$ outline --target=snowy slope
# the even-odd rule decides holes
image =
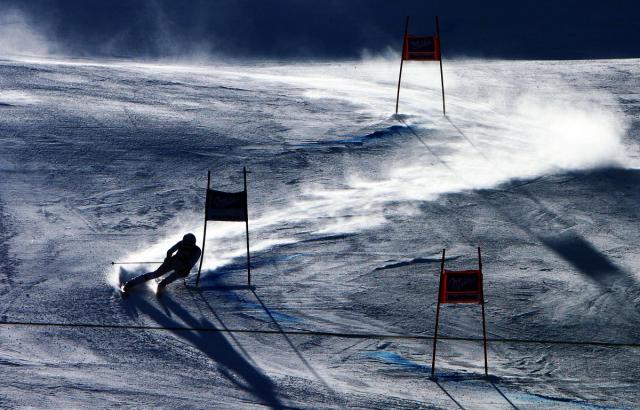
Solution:
[[[437,64],[406,64],[398,118],[393,116],[398,62],[378,59],[337,63],[201,65],[23,58],[0,63],[0,123],[2,188],[0,192],[0,319],[7,324],[0,326],[1,404],[8,407],[174,407],[422,408],[634,408],[639,398],[639,348],[495,342],[489,345],[490,380],[483,379],[481,343],[443,340],[438,346],[437,382],[430,379],[430,339],[350,338],[285,333],[295,331],[432,336],[440,252],[446,246],[450,268],[475,267],[475,245],[483,248],[489,337],[634,343],[639,341],[638,217],[640,74],[637,60],[542,62],[444,61],[448,117],[442,117]],[[201,239],[206,171],[211,169],[213,188],[241,190],[243,165],[249,167],[249,208],[254,291],[245,287],[244,226],[236,223],[210,223],[201,290],[187,289],[177,281],[160,301],[146,288],[123,300],[114,287],[119,279],[152,269],[154,264],[111,266],[110,261],[155,261],[187,231]],[[478,306],[444,306],[440,331],[442,335],[481,338]],[[70,323],[276,331],[272,333],[199,332],[126,328],[74,328],[18,325],[14,322]]]

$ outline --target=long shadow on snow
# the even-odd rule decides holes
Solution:
[[[262,309],[265,312],[281,334],[285,340],[303,364],[317,380],[325,386],[327,390],[333,393],[333,391],[328,384],[317,372],[304,357],[286,334],[274,316],[274,313],[280,316],[284,316],[281,314],[277,314],[267,307],[262,300],[257,294],[254,286],[228,286],[223,284],[219,276],[214,279],[214,284],[207,286],[201,286],[196,290],[234,290],[247,289],[251,291]],[[215,310],[203,295],[202,293],[199,293],[200,298],[203,300],[208,309],[216,318],[221,324],[224,329],[228,329]],[[248,356],[240,344],[231,333],[231,337],[243,352]],[[238,300],[243,301],[240,297]]]
[[[453,401],[457,406],[459,408],[464,410],[465,409],[460,402],[456,400],[450,392],[441,384],[439,380],[431,380]],[[513,408],[519,410],[512,401],[497,387],[494,381],[489,381],[489,383],[498,393],[501,397],[503,399]],[[493,378],[496,379],[498,378]]]
[[[233,332],[231,332],[222,319],[201,292],[198,295],[205,304],[210,312],[213,314],[216,319],[221,325],[224,330],[228,332],[229,337],[231,338],[248,360],[252,360],[250,356],[238,339],[235,336]],[[190,295],[193,295],[193,292],[189,292]]]
[[[632,276],[612,263],[607,257],[581,236],[572,232],[565,232],[559,235],[553,234],[549,235],[535,232],[532,227],[521,222],[512,217],[499,206],[491,205],[512,223],[542,243],[573,266],[603,287],[609,287],[614,280],[622,279],[628,285],[638,285],[633,281]],[[636,186],[640,183],[640,171],[615,168],[603,168],[590,171],[578,172],[572,172],[572,179],[594,177],[597,183],[600,178],[606,180],[608,189],[616,192]],[[560,223],[565,231],[570,229],[572,225],[544,205],[541,201],[525,188],[519,191],[531,200],[546,214],[552,216],[553,220]],[[485,155],[482,151],[449,117],[445,116],[447,120],[470,145],[488,162],[493,164],[490,158]],[[512,186],[509,190],[513,190],[539,180],[542,176],[531,181]],[[480,195],[484,197],[488,203],[492,204],[491,199],[487,197],[480,190]],[[632,188],[632,193],[636,191]]]
[[[335,393],[328,384],[315,370],[309,363],[295,346],[274,317],[271,312],[266,306],[256,292],[252,289],[251,291],[261,306],[271,319],[274,324],[282,335],[291,348],[295,353],[308,370],[312,373],[315,378],[324,385],[326,389],[332,393]]]
[[[375,268],[374,271],[393,269],[401,267],[414,265],[421,264],[432,264],[441,262],[441,258],[424,258],[418,257],[407,261],[395,262]],[[456,256],[452,257],[446,257],[445,260],[446,262],[458,259],[461,256]]]
[[[504,392],[502,392],[494,382],[491,382],[491,384],[498,393],[511,405],[511,407],[517,410],[518,410],[517,406],[506,396]]]
[[[526,192],[527,196],[533,201],[547,214],[552,216],[556,222],[560,222],[566,231],[560,234],[550,235],[533,232],[530,227],[520,224],[521,228],[534,236],[543,244],[572,265],[575,269],[584,274],[605,290],[609,290],[614,281],[622,281],[629,287],[638,285],[630,274],[616,265],[604,254],[579,234],[569,231],[572,225],[548,208],[530,193]]]
[[[610,292],[613,285],[619,283],[635,292],[638,290],[638,282],[627,272],[613,264],[606,256],[585,239],[574,232],[567,232],[573,226],[544,205],[538,198],[525,188],[520,188],[542,178],[537,178],[532,181],[521,183],[508,189],[512,191],[517,188],[523,195],[532,201],[547,215],[562,226],[561,230],[542,232],[538,229],[509,214],[509,208],[494,204],[489,194],[493,190],[479,190],[478,193],[487,203],[507,220],[550,249],[596,283],[603,292]],[[584,178],[591,178],[598,184],[600,179],[605,180],[607,189],[618,192],[622,190],[630,191],[637,196],[637,190],[634,189],[640,181],[640,172],[636,170],[629,170],[617,168],[603,168],[594,170],[579,172],[573,172],[573,179]],[[407,128],[427,149],[437,160],[454,174],[457,175],[456,171],[448,165],[416,131],[399,116],[397,120],[404,124]],[[451,119],[447,117],[452,126],[477,150],[480,155],[493,165],[492,161],[480,149]],[[617,305],[626,306],[633,299],[618,293],[615,297]],[[558,231],[564,232],[558,236]],[[512,183],[505,183],[506,187]]]
[[[242,255],[234,258],[228,263],[213,269],[203,270],[201,273],[201,284],[200,289],[207,289],[211,287],[211,282],[216,283],[216,286],[235,287],[250,289],[254,286],[235,284],[230,284],[220,285],[218,282],[224,277],[233,273],[246,272],[247,267],[246,256]],[[295,253],[291,255],[270,256],[279,249],[284,249],[291,248],[291,244],[285,244],[276,246],[267,251],[251,253],[251,266],[252,270],[256,270],[273,265],[274,263],[285,262],[297,257],[305,256],[305,254]],[[334,237],[323,237],[313,239],[303,240],[299,242],[333,240]],[[242,276],[244,281],[245,276]]]
[[[258,302],[261,308],[273,323],[293,351],[303,364],[309,371],[330,393],[335,393],[327,382],[323,379],[304,357],[284,331],[279,322],[277,321],[276,316],[282,317],[286,320],[288,316],[280,313],[274,312],[266,306],[262,300],[257,294],[254,286],[227,286],[221,281],[219,277],[215,277],[214,284],[207,286],[202,286],[197,289],[198,291],[207,290],[228,290],[245,289],[250,290]],[[199,293],[200,298],[203,300],[208,309],[220,323],[223,328],[228,329],[221,318],[202,293]],[[230,336],[244,353],[248,357],[244,349],[231,332]],[[238,297],[238,302],[245,303],[243,298]]]
[[[285,408],[279,398],[274,384],[269,377],[265,375],[234,349],[221,332],[202,332],[180,331],[173,330],[172,333],[190,343],[219,365],[221,373],[240,388],[254,395],[272,408],[279,409]],[[205,319],[198,320],[172,299],[169,294],[164,294],[161,302],[164,308],[184,322],[189,327],[199,327],[216,328],[211,322]],[[143,299],[136,299],[135,307],[161,325],[169,327],[180,327],[184,325],[172,319]],[[238,375],[243,381],[237,380],[231,375]]]
[[[610,280],[627,275],[624,271],[615,265],[603,254],[599,251],[591,244],[583,238],[573,233],[550,237],[539,237],[542,243],[564,259],[577,269],[592,279],[601,284],[607,284]]]
[[[221,296],[228,301],[236,303],[236,307],[240,313],[258,320],[262,320],[243,311],[246,309],[251,310],[264,311],[267,323],[277,318],[282,322],[291,324],[301,322],[300,318],[283,313],[268,309],[262,304],[256,303],[244,297],[238,292],[232,292],[236,290],[244,290],[255,291],[255,286],[243,285],[228,285],[225,281],[223,277],[217,276],[209,280],[206,285],[201,285],[196,288],[190,288],[201,293],[207,291],[212,291]]]
[[[588,241],[577,233],[569,231],[573,225],[543,204],[539,199],[525,188],[520,189],[515,187],[524,196],[536,204],[536,206],[562,228],[555,231],[540,229],[510,215],[509,210],[497,205],[493,205],[492,199],[487,195],[489,191],[480,191],[480,195],[497,211],[511,223],[517,226],[532,237],[536,239],[585,275],[605,289],[609,289],[613,281],[622,280],[626,285],[637,287],[637,283],[629,273],[614,264],[611,260]],[[640,182],[640,172],[632,170],[614,169],[601,169],[589,172],[574,172],[572,179],[583,178],[605,179],[612,191],[618,191],[620,187],[616,187],[616,182],[626,181],[623,183],[629,185],[631,179]]]
[[[518,227],[570,264],[576,269],[599,287],[602,295],[607,295],[612,299],[611,307],[618,307],[620,316],[630,323],[638,319],[635,311],[626,310],[622,307],[633,304],[640,290],[640,286],[637,280],[628,272],[613,263],[610,259],[587,240],[572,229],[573,225],[545,205],[529,190],[518,185],[516,188],[522,196],[535,203],[538,211],[542,211],[542,215],[549,217],[555,226],[548,227],[540,226],[534,222],[530,223],[518,217],[511,214],[509,207],[494,203],[491,197],[490,190],[481,190],[478,194],[507,221]],[[587,172],[574,172],[572,180],[580,178],[587,181],[591,185],[605,185],[614,192],[626,191],[634,192],[631,187],[640,181],[640,171],[619,169],[600,169]]]
[[[464,408],[443,385],[442,382],[485,382],[491,385],[510,406],[517,409],[513,402],[497,387],[496,383],[501,383],[502,379],[500,377],[493,375],[486,376],[480,373],[473,373],[456,371],[436,370],[436,378],[430,377],[431,371],[431,366],[420,363],[404,357],[397,353],[392,351],[374,351],[364,354],[366,356],[382,362],[389,365],[396,366],[405,370],[423,374],[433,382],[460,408]]]
[[[434,380],[434,383],[451,399],[457,406],[459,408],[463,410],[465,410],[465,409],[449,392],[436,380]]]
[[[340,147],[361,146],[366,143],[381,139],[386,139],[392,137],[396,134],[400,135],[405,132],[405,127],[397,125],[392,125],[380,130],[376,130],[368,134],[362,135],[357,135],[345,136],[344,138],[332,140],[325,140],[294,144],[296,148],[325,147],[331,147],[338,150]]]
[[[430,377],[431,373],[431,366],[419,363],[405,357],[393,351],[374,351],[364,354],[366,356],[382,362],[389,365],[396,366],[407,371],[419,373],[423,374],[433,382],[460,408],[465,409],[442,384],[444,382],[452,382],[456,383],[463,382],[485,382],[491,385],[500,395],[505,400],[514,408],[517,408],[495,384],[502,381],[500,377],[492,375],[486,376],[480,373],[474,373],[454,371],[436,370],[436,378]]]

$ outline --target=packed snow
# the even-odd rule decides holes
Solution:
[[[355,61],[302,63],[244,62],[229,63],[145,62],[22,57],[0,61],[0,228],[0,364],[3,368],[0,405],[8,407],[88,407],[347,408],[635,408],[640,398],[640,295],[638,213],[640,173],[640,66],[636,60],[552,61],[444,61],[447,116],[443,117],[438,64],[406,62],[397,117],[394,113],[399,61],[373,57]],[[159,300],[153,293],[153,283],[123,299],[117,289],[120,281],[156,268],[154,263],[110,264],[114,262],[156,262],[187,232],[194,232],[201,247],[207,170],[212,172],[212,189],[241,191],[243,165],[248,168],[249,223],[253,289],[246,286],[245,232],[243,223],[209,222],[200,288],[195,288],[195,276],[170,285]],[[488,334],[490,339],[608,342],[627,346],[489,342],[489,378],[485,378],[481,341],[439,340],[435,379],[431,379],[431,350],[441,253],[445,247],[450,269],[476,268],[476,246],[482,247]],[[476,339],[483,337],[479,305],[443,305],[440,320],[440,335]],[[32,325],[37,323],[114,325],[106,328]],[[330,336],[325,333],[376,335],[355,338]],[[218,329],[222,332],[180,330],[176,328]]]

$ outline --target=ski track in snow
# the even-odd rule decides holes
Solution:
[[[636,60],[544,62],[458,61],[445,64],[448,117],[442,117],[437,65],[407,63],[400,100],[400,116],[393,116],[397,63],[379,59],[341,63],[208,65],[25,59],[0,61],[0,169],[4,181],[0,196],[1,318],[9,320],[432,335],[440,250],[447,247],[447,267],[475,266],[473,246],[484,247],[489,335],[501,337],[637,342],[640,295],[637,252],[638,154],[638,65]],[[539,345],[490,344],[490,380],[482,380],[481,345],[449,341],[438,344],[438,381],[429,381],[431,347],[412,341],[345,340],[314,337],[121,330],[33,329],[2,326],[0,361],[5,370],[2,399],[9,406],[110,406],[126,399],[139,406],[244,408],[250,406],[405,408],[631,408],[638,399],[638,350]],[[244,229],[239,223],[209,223],[201,291],[187,290],[178,281],[160,301],[144,288],[123,301],[114,289],[119,280],[154,268],[152,264],[111,268],[110,261],[157,261],[187,231],[201,239],[206,169],[212,170],[212,188],[232,191],[242,189],[242,166],[248,166],[250,230],[255,291],[245,288]],[[444,306],[441,334],[480,337],[477,306]]]

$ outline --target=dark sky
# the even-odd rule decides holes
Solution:
[[[640,2],[633,0],[484,1],[480,0],[434,1],[420,0],[155,0],[0,0],[1,9],[16,8],[22,11],[31,25],[61,46],[64,53],[85,56],[120,56],[143,57],[184,56],[199,53],[238,57],[299,58],[358,58],[363,50],[381,51],[388,47],[399,48],[402,34],[405,15],[412,15],[412,32],[416,34],[433,34],[435,14],[440,16],[444,56],[500,57],[505,58],[589,58],[640,57]]]

